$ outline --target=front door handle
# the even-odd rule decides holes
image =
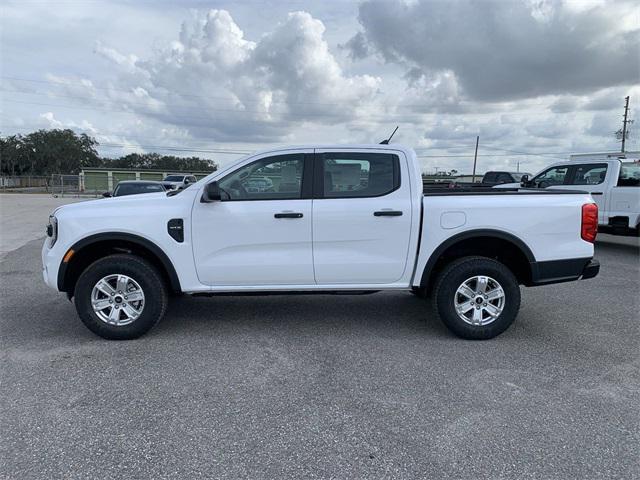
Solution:
[[[383,210],[381,211],[375,211],[373,214],[378,217],[379,216],[402,216],[404,212],[400,211],[387,210]]]
[[[304,214],[300,213],[295,213],[291,212],[293,213],[278,213],[274,214],[274,217],[277,218],[302,218]]]

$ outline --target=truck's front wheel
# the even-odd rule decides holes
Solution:
[[[502,263],[486,257],[466,257],[457,260],[446,266],[440,274],[436,284],[434,296],[436,311],[443,322],[454,334],[467,339],[490,339],[504,332],[514,322],[519,310],[521,297],[518,281],[512,272]]]
[[[75,288],[74,298],[77,311],[82,321],[92,332],[106,339],[126,340],[139,337],[156,325],[163,316],[167,306],[167,290],[162,278],[154,266],[142,258],[133,255],[117,254],[105,257],[94,262],[80,275]]]

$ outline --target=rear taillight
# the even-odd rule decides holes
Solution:
[[[597,234],[598,220],[598,206],[594,203],[589,203],[582,206],[581,238],[586,241],[592,243],[594,242]]]

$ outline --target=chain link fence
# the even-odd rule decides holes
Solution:
[[[24,193],[50,193],[51,189],[50,190],[51,177],[47,176],[0,176],[0,191],[5,192],[10,191]]]
[[[77,174],[73,175],[54,174],[49,176],[4,176],[0,177],[0,192],[5,193],[41,193],[50,194],[56,197],[98,197],[110,189],[105,177],[95,178]]]

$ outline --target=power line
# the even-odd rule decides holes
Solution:
[[[589,111],[581,110],[557,113],[544,109],[539,110],[525,108],[522,113],[511,113],[500,110],[496,111],[482,112],[427,112],[415,111],[406,113],[416,115],[504,115],[510,116],[525,115],[544,115],[589,114]],[[112,87],[97,86],[93,80],[87,79],[92,85],[80,82],[59,81],[34,79],[0,75],[1,78],[13,81],[54,85],[60,87],[78,86],[84,88],[90,88],[100,90],[120,92],[134,94],[133,89],[124,89]],[[223,96],[201,95],[177,91],[174,87],[155,83],[153,87],[165,89],[168,93],[186,98],[219,100],[233,102],[239,102],[243,104],[264,104],[259,100],[242,100]],[[281,104],[290,106],[301,105],[336,107],[343,107],[352,103],[358,106],[362,105],[362,100],[355,100],[351,102],[301,102],[273,100],[269,104]],[[364,105],[368,108],[395,109],[402,108],[423,109],[425,104],[398,103],[400,104],[374,104]],[[15,90],[12,92],[37,95],[48,95],[48,93],[33,92]],[[67,98],[76,98],[84,100],[93,99],[89,97],[79,97],[50,94],[52,96]],[[267,113],[263,111],[247,110],[229,110],[232,111],[258,113]],[[470,102],[459,102],[459,106],[470,105],[476,105]],[[180,107],[180,105],[162,102],[166,105]],[[132,104],[146,105],[138,102],[128,102]],[[394,115],[394,113],[388,113],[387,115]],[[486,108],[489,104],[483,104]]]
[[[176,146],[147,145],[139,144],[99,143],[98,146],[104,147],[123,148],[127,149],[138,148],[182,152],[209,153],[218,153],[231,154],[244,155],[252,153],[252,151],[229,150],[221,149],[203,149],[187,148]]]
[[[100,106],[90,107],[70,105],[65,105],[37,102],[33,102],[10,99],[3,99],[4,102],[29,105],[33,105],[81,110],[98,111],[110,112],[131,115],[143,115],[161,117],[179,118],[187,120],[213,120],[212,116],[200,115],[185,115],[168,112],[159,112],[147,111],[141,112],[130,110],[108,108]],[[344,114],[329,112],[307,112],[303,113],[293,112],[272,112],[248,110],[207,108],[197,109],[202,112],[223,112],[226,114],[258,114],[276,118],[280,122],[292,122],[292,120],[287,120],[286,117],[304,119],[311,117],[323,117],[330,119],[339,120],[344,117],[344,122],[350,121]],[[373,115],[368,114],[365,119],[359,120],[362,122],[376,118],[383,120],[388,120],[401,114]],[[414,114],[414,117],[401,117],[395,120],[401,123],[414,123],[419,120],[420,114]],[[77,99],[86,100],[93,100],[88,98],[79,98]],[[252,120],[256,122],[260,122],[263,120],[257,119]]]
[[[68,129],[82,132],[94,137],[122,137],[126,138],[131,136],[131,131],[126,131],[94,132],[80,125],[75,125],[69,126],[65,125],[55,126],[32,125],[28,124],[16,125],[10,125],[2,126],[0,123],[0,133],[12,130],[17,134],[24,134],[23,130],[31,130],[35,131],[39,130],[60,129]],[[232,148],[220,148],[220,150],[228,151],[234,153],[237,151],[240,153],[249,153],[254,150],[245,150],[241,147],[248,145],[246,144],[235,144],[240,145],[240,149]],[[133,141],[146,140],[153,142],[159,141],[159,137],[148,137],[135,135]],[[193,138],[186,139],[191,145],[192,143],[208,145],[212,144],[210,140],[201,140]],[[251,143],[247,147],[251,148]],[[104,143],[99,144],[104,146]]]
[[[256,150],[252,150],[217,148],[199,148],[183,147],[172,145],[158,145],[130,143],[99,142],[98,146],[102,147],[119,148],[131,148],[162,149],[172,151],[208,153],[235,154],[249,154]],[[501,151],[510,153],[480,154],[477,157],[501,157],[530,156],[545,157],[549,156],[556,159],[565,160],[566,156],[578,154],[592,153],[593,152],[569,151],[537,152],[530,152],[514,150],[488,145],[483,145],[484,148]],[[415,152],[438,150],[459,150],[462,148],[469,148],[469,145],[463,144],[452,144],[434,148],[426,147],[418,147],[414,148]],[[418,154],[417,158],[471,158],[472,154]],[[6,129],[21,130],[26,128],[45,129],[52,127],[47,127],[32,125],[21,125],[19,126],[12,126],[0,127],[0,132]],[[95,133],[89,132],[93,135],[98,136],[126,136],[130,132],[123,132]],[[78,125],[70,127],[66,126],[59,127],[81,130],[86,132],[86,129]],[[190,142],[207,143],[202,140],[190,139]],[[157,138],[147,137],[136,137],[139,139],[149,139],[154,140]],[[564,157],[557,157],[560,155]]]
[[[210,153],[231,154],[249,154],[256,150],[227,149],[219,148],[220,149],[193,148],[183,147],[172,145],[157,145],[130,143],[99,142],[98,147],[120,148],[133,149],[137,148],[152,149],[160,149],[169,151],[186,152]],[[502,157],[525,156],[535,156],[544,157],[550,155],[568,155],[584,153],[592,153],[590,152],[520,152],[512,151],[495,147],[491,147],[491,149],[506,151],[513,153],[498,154],[478,154],[478,157]],[[418,154],[417,158],[470,158],[472,154]],[[461,148],[457,145],[439,147],[438,149],[454,150]],[[108,134],[95,134],[104,136],[111,135],[119,135],[114,133]],[[413,149],[417,151],[426,149],[425,147]],[[12,127],[16,129],[21,127]],[[566,158],[559,158],[563,160]]]

